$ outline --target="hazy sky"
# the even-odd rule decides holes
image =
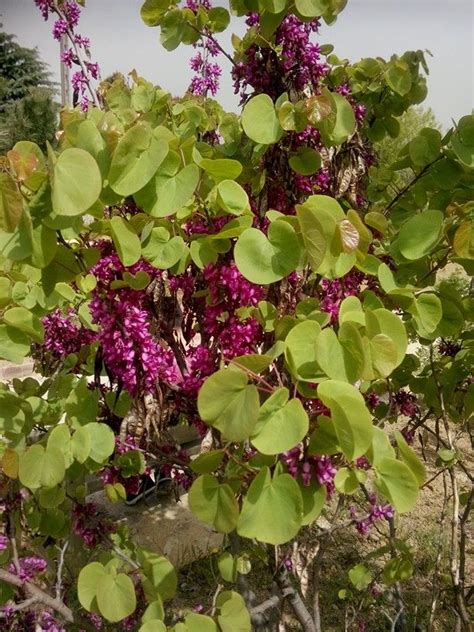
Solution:
[[[431,71],[428,79],[429,95],[426,102],[446,128],[452,120],[470,112],[474,106],[474,13],[472,0],[349,0],[348,5],[333,26],[322,25],[318,39],[319,43],[333,43],[338,55],[354,61],[367,56],[389,57],[393,53],[402,53],[406,50],[428,49],[434,57],[427,57]],[[170,53],[161,48],[159,41],[159,29],[146,27],[141,21],[139,11],[143,0],[87,0],[78,31],[92,40],[92,58],[100,63],[103,78],[116,70],[126,73],[136,67],[139,74],[177,95],[185,91],[189,82],[188,61],[193,48],[182,46]],[[51,37],[52,21],[44,23],[32,0],[0,0],[0,18],[6,31],[16,34],[19,44],[30,47],[37,46],[43,59],[49,63],[56,79],[59,79],[58,45]],[[233,93],[229,70],[230,65],[224,58],[222,65],[224,69],[219,98],[224,107],[235,110],[237,101]],[[230,52],[230,32],[241,34],[244,30],[241,19],[235,19],[220,40]]]

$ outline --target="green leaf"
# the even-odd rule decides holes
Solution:
[[[208,616],[195,613],[191,612],[186,615],[185,620],[186,628],[186,632],[219,632],[217,625],[212,618]]]
[[[374,339],[379,334],[385,335],[393,341],[397,350],[396,365],[397,367],[404,359],[408,343],[406,330],[401,318],[392,312],[383,308],[372,310],[366,310],[366,331],[370,339]]]
[[[101,614],[109,621],[113,623],[120,621],[133,613],[136,607],[136,597],[134,585],[132,579],[123,573],[120,573],[114,576],[110,574],[106,574],[97,585],[96,594],[97,604]]]
[[[352,107],[348,100],[340,94],[333,92],[331,96],[335,106],[335,118],[330,117],[322,120],[319,126],[322,138],[325,144],[329,146],[340,145],[354,134],[356,127],[356,121],[354,112]]]
[[[220,484],[212,475],[206,474],[197,478],[194,482],[189,492],[189,505],[194,514],[202,521],[213,526],[218,531],[222,533],[228,533],[235,529],[239,514],[239,508],[234,493],[229,485],[225,484]]]
[[[265,285],[279,281],[297,268],[300,259],[301,249],[299,240],[294,230],[290,224],[284,221],[276,220],[270,224],[268,231],[268,239],[260,229],[249,228],[241,234],[234,249],[234,254],[236,265],[243,276],[253,283]]]
[[[250,208],[248,195],[245,191],[239,184],[232,180],[223,180],[217,185],[218,199],[221,208],[234,215],[239,215]]]
[[[414,299],[408,310],[413,316],[417,330],[420,335],[425,337],[434,332],[440,322],[443,315],[441,300],[435,294],[429,293],[424,293]]]
[[[142,624],[138,632],[167,632],[167,628],[164,623],[160,620],[156,619],[151,619]]]
[[[383,334],[376,334],[369,342],[370,352],[373,368],[374,368],[376,377],[388,377],[398,365],[398,351],[395,342],[389,337]]]
[[[242,113],[242,126],[247,136],[257,143],[265,145],[273,144],[279,141],[283,133],[276,113],[274,104],[271,98],[266,94],[260,94],[250,99],[246,104]]]
[[[474,168],[474,115],[471,114],[463,117],[459,120],[454,133],[451,138],[451,145],[458,159],[465,165],[471,168]]]
[[[283,452],[292,448],[300,442],[308,431],[309,423],[308,416],[299,399],[289,399],[289,392],[287,388],[281,387],[275,391],[264,403],[260,409],[258,420],[251,437],[251,443],[263,454],[271,455]]]
[[[67,148],[58,157],[54,167],[52,179],[52,202],[54,212],[58,215],[72,216],[84,214],[98,199],[102,190],[102,178],[96,161],[87,151],[77,148]]]
[[[454,236],[453,243],[454,251],[458,257],[469,259],[474,259],[474,221],[462,223],[458,228]]]
[[[17,226],[23,212],[23,198],[17,185],[11,176],[4,172],[0,172],[0,229],[9,232],[13,232]]]
[[[232,591],[224,591],[217,596],[216,605],[218,609],[218,614],[217,618],[221,632],[251,632],[251,624],[250,615],[247,609],[244,601],[240,594]],[[201,632],[201,630],[196,629],[196,632]],[[206,629],[202,632],[208,632]]]
[[[92,422],[84,426],[91,438],[91,449],[88,457],[97,463],[102,463],[114,452],[115,446],[115,437],[111,428],[104,423]]]
[[[435,129],[425,128],[409,143],[408,148],[410,157],[414,165],[421,167],[423,167],[435,161],[438,156],[439,156],[441,147],[441,135],[439,131]]]
[[[147,212],[154,217],[166,217],[177,212],[190,200],[194,193],[199,181],[199,170],[196,165],[190,164],[185,167],[175,175],[170,175],[161,171],[142,189],[134,196],[137,203]]]
[[[185,33],[186,23],[182,11],[178,9],[172,9],[167,12],[161,22],[161,27],[160,42],[166,50],[171,51],[177,48],[181,42]]]
[[[193,471],[199,474],[206,474],[215,471],[221,464],[223,460],[225,454],[224,450],[214,450],[200,454],[196,458],[192,460],[190,466]]]
[[[151,27],[159,25],[160,18],[165,14],[169,7],[169,0],[146,0],[143,4],[140,11],[141,18],[146,25]]]
[[[138,236],[130,223],[120,216],[115,216],[111,218],[110,223],[111,231],[113,240],[121,261],[126,266],[130,266],[134,264],[140,259],[141,253],[141,244]]]
[[[96,595],[99,584],[104,580],[107,575],[107,572],[104,566],[98,562],[92,562],[83,567],[79,572],[77,586],[78,598],[81,605],[89,612],[97,612],[97,606]]]
[[[96,420],[98,413],[98,394],[96,390],[89,390],[87,380],[84,376],[68,394],[64,407],[68,420],[73,427],[78,428]]]
[[[79,463],[83,463],[86,461],[90,454],[92,446],[92,437],[86,425],[74,431],[71,441],[71,447],[73,456]]]
[[[406,556],[402,556],[402,557],[389,560],[385,565],[382,576],[383,576],[383,581],[389,586],[400,581],[407,581],[413,574],[413,564],[410,558]]]
[[[142,254],[144,258],[155,266],[161,269],[168,269],[177,263],[186,251],[186,246],[181,236],[176,236],[170,239],[170,234],[164,227],[155,227],[152,231],[149,237],[144,244]]]
[[[307,176],[315,173],[321,168],[321,155],[315,150],[308,147],[299,147],[296,153],[289,158],[290,167],[299,174]]]
[[[288,474],[275,474],[273,480],[269,467],[263,467],[251,484],[244,499],[237,528],[238,534],[249,539],[254,538],[261,542],[277,545],[287,542],[297,534],[300,528],[302,520],[303,504],[301,493],[297,482]]]
[[[298,324],[290,330],[286,338],[285,358],[292,371],[299,378],[308,381],[314,381],[315,377],[319,375],[321,371],[317,362],[316,345],[315,343],[321,332],[321,326],[315,321],[309,319]]]
[[[239,161],[230,159],[210,159],[206,158],[199,161],[199,166],[205,171],[217,182],[224,180],[234,180],[239,177],[242,171],[242,165]]]
[[[126,196],[134,194],[145,186],[152,178],[167,155],[169,150],[168,142],[161,138],[155,138],[150,126],[144,123],[138,123],[127,131],[125,135],[119,140],[114,152],[108,176],[109,183],[112,189],[120,195]]]
[[[22,484],[33,490],[42,487],[54,487],[63,481],[65,473],[65,464],[63,455],[57,448],[46,448],[36,443],[20,455],[19,464],[19,478]]]
[[[338,470],[335,476],[334,481],[335,486],[338,492],[349,495],[355,493],[359,488],[359,481],[354,471],[346,467],[343,467]]]
[[[306,526],[310,524],[319,517],[326,501],[327,494],[326,487],[318,484],[313,481],[308,486],[304,485],[300,485],[300,489],[303,501],[303,511],[302,526]]]
[[[370,463],[374,466],[383,459],[387,457],[394,459],[396,455],[395,452],[385,431],[378,427],[374,427],[371,446],[367,454],[367,457]]]
[[[444,217],[442,211],[432,210],[427,210],[415,215],[405,222],[400,230],[397,242],[400,253],[408,260],[415,260],[420,259],[428,255],[438,243],[442,237]]]
[[[308,448],[308,453],[316,455],[329,455],[336,454],[341,451],[333,420],[324,416],[318,416],[317,420],[318,424],[311,436]]]
[[[1,324],[0,327],[0,358],[16,364],[20,364],[30,351],[31,345],[28,337],[18,329]]]
[[[236,560],[232,554],[228,552],[223,552],[219,557],[217,562],[220,575],[224,581],[229,582],[235,582],[237,573]]]
[[[164,610],[162,599],[158,597],[158,599],[149,603],[144,612],[141,619],[142,623],[149,621],[154,621],[158,620],[160,621],[164,620],[165,615]]]
[[[307,18],[312,18],[317,17],[322,15],[327,12],[328,7],[328,3],[323,0],[295,0],[295,6],[299,14]]]
[[[426,470],[424,465],[415,452],[407,443],[403,436],[399,431],[395,431],[395,436],[398,447],[400,453],[400,457],[410,469],[416,478],[419,486],[421,487],[424,483],[426,479]]]
[[[160,599],[165,600],[170,599],[175,595],[177,587],[177,576],[176,571],[172,564],[163,556],[140,548],[137,553],[138,559],[147,582],[153,589],[152,594],[155,593],[154,599]]]
[[[35,316],[32,312],[23,307],[14,307],[9,309],[4,313],[3,318],[6,325],[15,328],[31,337],[38,342],[42,342],[44,334],[44,328],[39,318]]]
[[[335,380],[329,380],[319,384],[317,394],[322,401],[331,411],[331,415],[342,451],[349,461],[363,455],[369,449],[372,439],[373,429],[371,416],[365,405],[364,399],[359,391],[353,386],[344,382]]]
[[[225,8],[221,7],[212,7],[208,12],[208,16],[211,30],[215,33],[218,33],[224,31],[230,23],[230,14]]]
[[[350,581],[355,588],[359,591],[365,590],[371,583],[373,578],[371,572],[362,564],[358,564],[350,569],[348,573]]]
[[[202,420],[219,429],[229,441],[244,441],[250,436],[257,420],[259,412],[259,397],[257,389],[254,385],[248,383],[248,377],[243,371],[235,369],[222,369],[207,378],[200,390],[198,396],[198,410]]]
[[[386,71],[385,75],[388,85],[393,91],[402,96],[407,95],[411,88],[412,84],[412,80],[409,65],[401,60],[395,60],[390,62]]]
[[[405,463],[392,458],[383,458],[374,466],[377,474],[376,484],[379,490],[390,502],[399,513],[404,513],[410,511],[415,506],[418,493],[418,483],[415,476],[409,467]]]

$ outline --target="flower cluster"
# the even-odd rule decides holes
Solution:
[[[420,409],[415,395],[412,393],[405,390],[401,390],[392,395],[392,404],[397,412],[402,415],[408,417],[412,420],[419,418],[420,414]]]
[[[190,59],[190,68],[195,74],[192,78],[189,90],[192,94],[199,96],[205,96],[209,93],[215,97],[219,88],[219,82],[222,72],[221,67],[216,63],[209,60],[219,55],[219,47],[211,32],[208,28],[204,28],[201,38],[198,42],[194,44],[194,48],[201,49]],[[186,0],[186,7],[196,13],[201,8],[208,10],[212,7],[209,0]]]
[[[96,98],[91,86],[91,80],[97,80],[100,72],[98,64],[90,61],[90,40],[73,31],[78,25],[82,10],[76,0],[67,0],[59,6],[51,0],[35,0],[35,3],[40,10],[44,20],[48,19],[50,14],[55,14],[56,18],[52,30],[53,39],[60,41],[65,35],[69,40],[71,47],[64,50],[61,55],[61,62],[71,69],[74,63],[81,69],[73,73],[71,80],[74,93],[74,105],[78,103],[83,111],[87,111],[91,103],[87,93]],[[81,59],[84,53],[87,59]]]
[[[95,548],[104,536],[104,535],[113,531],[112,525],[97,518],[97,506],[93,503],[88,503],[82,504],[76,503],[72,511],[73,523],[73,531],[83,542],[87,549],[91,549]]]
[[[243,102],[246,98],[246,90],[249,85],[256,93],[265,92],[273,98],[277,98],[281,93],[291,88],[302,92],[307,86],[316,91],[321,80],[327,73],[329,69],[328,65],[320,61],[320,49],[318,44],[311,42],[311,35],[319,30],[319,20],[313,20],[305,23],[293,15],[287,15],[276,31],[275,42],[279,54],[270,47],[262,47],[253,43],[245,52],[245,60],[238,63],[234,68],[232,72],[235,94],[240,93]],[[250,14],[247,18],[247,25],[258,27],[260,22],[257,14]]]
[[[47,561],[43,558],[36,556],[27,556],[18,559],[19,568],[17,569],[16,565],[12,562],[10,563],[8,568],[9,572],[18,576],[24,582],[30,582],[39,574],[44,572],[47,568]]]
[[[442,339],[438,345],[438,349],[439,353],[443,356],[449,357],[453,357],[462,349],[462,344],[455,341],[453,341]]]
[[[72,353],[78,353],[82,348],[95,340],[95,333],[81,325],[78,319],[77,313],[72,307],[64,315],[59,308],[43,317],[42,321],[44,328],[44,340],[43,345],[45,350],[51,353],[56,359],[63,359],[68,355]]]
[[[302,444],[300,444],[280,455],[280,458],[287,468],[290,475],[295,479],[300,477],[303,485],[309,486],[314,479],[319,484],[325,486],[329,497],[334,493],[334,477],[337,471],[330,456],[309,456],[304,453]]]
[[[384,519],[388,520],[394,517],[394,508],[389,504],[379,504],[376,497],[373,493],[369,498],[369,510],[367,516],[362,519],[355,518],[357,515],[357,511],[355,507],[351,507],[350,510],[351,515],[355,520],[356,528],[361,535],[367,535],[372,525],[380,520]]]
[[[0,552],[3,551],[4,551],[8,548],[9,544],[9,540],[8,537],[2,534],[0,534]]]
[[[350,296],[357,296],[365,289],[377,289],[377,283],[374,277],[368,276],[358,270],[354,269],[343,277],[333,280],[323,279],[320,284],[319,294],[320,296],[320,309],[331,315],[331,323],[337,322],[340,305],[344,299]]]
[[[112,289],[111,285],[112,281],[119,280],[125,271],[135,275],[138,271],[146,272],[152,278],[158,275],[159,271],[142,260],[129,268],[124,267],[116,254],[112,253],[103,257],[91,270],[98,280],[97,286],[93,293],[90,309],[93,321],[99,328],[97,338],[101,345],[104,362],[109,370],[125,389],[134,395],[142,388],[145,392],[153,390],[158,380],[173,383],[178,381],[178,373],[173,354],[162,346],[152,331],[151,314],[149,299],[145,290],[135,290],[128,287]]]
[[[209,302],[204,311],[202,326],[204,335],[213,336],[218,342],[224,356],[228,359],[241,355],[254,352],[262,337],[262,331],[258,322],[252,317],[241,320],[236,313],[237,308],[248,306],[256,306],[264,296],[263,287],[251,283],[244,278],[238,270],[235,264],[232,262],[227,265],[223,264],[219,265],[210,264],[203,270],[203,276],[209,291]]]

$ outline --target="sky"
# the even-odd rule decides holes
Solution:
[[[321,43],[332,43],[339,57],[355,61],[368,56],[389,58],[392,53],[402,54],[405,50],[429,50],[433,57],[428,56],[430,71],[428,82],[429,93],[425,105],[432,108],[440,123],[446,128],[463,115],[470,113],[474,105],[474,2],[470,0],[348,0],[348,4],[333,26],[322,25],[317,40]],[[87,0],[77,32],[91,39],[93,60],[99,62],[103,78],[117,70],[125,74],[134,69],[142,76],[176,95],[183,94],[188,86],[191,74],[188,65],[193,49],[183,45],[171,53],[161,47],[159,41],[159,28],[148,28],[141,20],[139,12],[143,0]],[[6,32],[15,34],[20,45],[38,48],[42,58],[49,64],[54,78],[59,81],[59,56],[58,45],[51,36],[52,21],[44,23],[32,0],[0,0],[0,19]],[[226,109],[236,110],[238,99],[233,93],[229,62],[222,58],[223,75],[218,99]],[[244,31],[243,19],[233,18],[227,32],[220,36],[220,43],[231,52],[230,36],[233,31],[240,36]]]

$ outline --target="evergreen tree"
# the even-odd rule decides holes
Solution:
[[[0,33],[0,151],[5,152],[10,148],[21,138],[27,137],[36,142],[41,146],[45,145],[46,140],[53,140],[57,125],[57,106],[54,102],[55,85],[51,79],[51,75],[46,63],[41,60],[38,50],[22,47],[15,40],[15,36],[2,31]]]

